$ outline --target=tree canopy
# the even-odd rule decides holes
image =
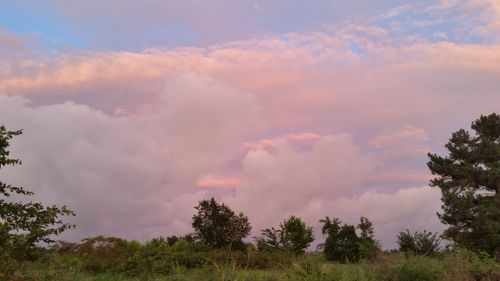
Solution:
[[[374,237],[374,232],[373,225],[369,220],[369,219],[363,216],[360,218],[360,222],[357,226],[342,223],[340,219],[336,218],[330,219],[328,216],[319,221],[323,224],[322,233],[326,238],[325,243],[319,245],[322,248],[326,258],[333,261],[348,262],[354,262],[362,258],[373,259],[380,250],[379,242]],[[360,236],[356,232],[356,228],[360,231]]]
[[[431,180],[431,185],[440,188],[442,193],[442,212],[438,214],[442,222],[448,225],[443,236],[452,240],[457,244],[473,250],[485,251],[491,254],[498,254],[500,249],[500,118],[498,114],[494,113],[487,116],[482,116],[471,123],[472,133],[463,129],[454,132],[445,146],[450,153],[446,156],[440,156],[436,154],[429,154],[428,166],[435,178]]]
[[[425,229],[422,233],[417,231],[413,235],[408,229],[404,232],[400,232],[397,237],[397,243],[399,247],[399,250],[408,254],[421,255],[432,256],[436,254],[439,250],[441,241],[437,233],[427,232]]]
[[[307,248],[314,240],[313,228],[308,226],[298,217],[292,216],[280,223],[278,230],[274,227],[261,230],[262,237],[256,239],[257,241],[257,247],[262,250],[280,250],[293,253],[297,255],[303,254]]]
[[[209,200],[203,200],[194,208],[198,211],[193,217],[192,226],[195,231],[195,235],[197,239],[214,249],[219,248],[224,248],[230,246],[239,246],[243,244],[242,239],[249,235],[251,227],[247,217],[243,213],[235,214],[230,208],[223,204],[219,204],[213,197]]]

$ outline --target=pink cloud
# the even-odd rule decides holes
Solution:
[[[320,136],[316,134],[312,133],[302,133],[304,134],[299,134],[291,135],[287,136],[287,140],[295,142],[304,142],[308,143],[310,142],[314,142],[320,139]]]
[[[399,131],[388,133],[382,134],[375,137],[370,143],[371,146],[378,148],[397,145],[406,143],[425,142],[429,140],[427,132],[421,128],[417,128],[410,126],[406,126]]]
[[[241,182],[241,179],[237,178],[224,178],[218,179],[208,178],[204,178],[206,179],[201,179],[197,181],[197,186],[201,188],[231,188],[229,189],[235,188],[239,186]]]
[[[242,147],[249,150],[272,150],[277,148],[279,146],[273,141],[268,139],[264,139],[257,143],[250,143],[246,142],[242,144]]]

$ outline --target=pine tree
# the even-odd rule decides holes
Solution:
[[[473,133],[461,129],[453,133],[451,138],[445,146],[449,152],[448,156],[439,156],[435,154],[429,154],[430,159],[428,166],[435,178],[431,180],[431,186],[440,187],[442,194],[442,212],[438,214],[441,221],[449,226],[444,233],[444,237],[452,240],[457,244],[473,250],[486,252],[499,255],[500,249],[500,116],[494,113],[487,116],[482,116],[472,123]]]

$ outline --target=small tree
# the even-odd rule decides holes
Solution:
[[[292,252],[297,255],[304,253],[305,249],[309,247],[310,243],[314,241],[314,236],[312,227],[308,227],[299,217],[292,216],[283,222],[280,226],[283,238],[283,245],[285,250]]]
[[[360,222],[357,227],[360,231],[360,236],[358,237],[355,226],[353,225],[343,224],[338,218],[331,219],[327,216],[319,222],[323,223],[322,232],[326,238],[325,243],[320,245],[325,255],[328,260],[344,262],[354,262],[362,258],[373,259],[380,250],[379,242],[374,237],[374,233],[373,224],[365,217],[361,217]]]
[[[360,236],[361,239],[373,240],[374,238],[374,230],[372,222],[367,218],[361,215],[360,222],[357,226],[361,233]]]
[[[500,254],[500,115],[494,113],[487,116],[482,116],[473,122],[471,127],[475,132],[471,134],[463,128],[453,133],[451,138],[445,146],[449,151],[449,155],[444,157],[433,154],[428,155],[430,159],[428,166],[435,178],[431,180],[430,186],[440,187],[442,193],[443,211],[438,215],[442,222],[449,226],[444,233],[444,237],[453,240],[456,244],[464,246],[472,250],[485,251],[492,254]]]
[[[323,223],[322,231],[323,235],[326,235],[326,239],[323,245],[323,252],[328,260],[344,262],[353,262],[359,260],[359,244],[360,240],[356,234],[355,227],[352,225],[343,224],[337,217],[332,220],[328,217],[319,221]]]
[[[360,231],[359,243],[359,247],[360,257],[363,258],[369,259],[371,260],[375,258],[380,251],[380,246],[378,241],[374,237],[374,228],[372,222],[366,217],[362,216],[360,219],[360,223],[356,226]]]
[[[215,199],[211,198],[210,200],[203,200],[194,208],[198,211],[193,217],[192,227],[194,228],[195,232],[194,234],[197,239],[214,249],[238,246],[244,245],[242,239],[246,237],[251,232],[251,227],[247,217],[242,213],[236,214],[228,207],[226,205],[217,203]]]
[[[278,230],[274,228],[261,230],[262,237],[256,239],[259,250],[271,250],[269,251],[280,250],[290,252],[296,255],[300,255],[304,253],[307,248],[314,240],[314,236],[312,227],[308,227],[299,217],[292,216],[285,220],[280,225]]]
[[[418,231],[413,234],[410,233],[408,229],[404,232],[400,232],[397,237],[397,242],[399,246],[399,250],[408,254],[420,255],[431,256],[435,255],[439,250],[441,241],[437,233],[428,232],[425,230],[422,232],[418,232]]]
[[[256,238],[257,246],[258,250],[274,251],[279,250],[283,250],[283,237],[281,229],[275,229],[274,227],[270,228],[269,230],[269,228],[261,230],[261,233],[262,237]]]
[[[71,215],[75,214],[65,206],[60,207],[54,206],[46,207],[41,203],[31,202],[27,203],[8,200],[11,195],[16,194],[19,196],[30,196],[34,193],[23,188],[10,185],[0,181],[0,259],[4,258],[8,255],[10,258],[21,259],[32,258],[37,242],[53,243],[52,236],[57,235],[66,230],[75,226],[63,222],[61,217]],[[0,169],[8,165],[20,165],[21,161],[18,159],[9,158],[10,153],[8,149],[10,144],[10,140],[15,136],[22,134],[22,131],[8,131],[4,126],[0,126]]]

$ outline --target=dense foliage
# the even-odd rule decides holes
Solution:
[[[360,236],[356,232],[356,227],[353,225],[343,224],[338,218],[330,219],[328,216],[319,221],[323,223],[322,232],[326,237],[325,243],[320,245],[325,255],[328,260],[344,262],[355,262],[362,258],[373,259],[380,250],[379,244],[374,238],[374,233],[373,224],[365,217],[361,217],[360,222],[357,227],[360,231]]]
[[[305,251],[314,240],[313,228],[308,226],[298,217],[292,216],[280,224],[278,229],[273,228],[269,228],[261,230],[262,237],[256,239],[258,249],[263,250],[272,251],[279,250],[292,253],[296,255],[302,255]]]
[[[209,200],[203,200],[194,208],[198,211],[193,217],[192,226],[195,232],[195,237],[213,249],[217,249],[229,247],[236,248],[243,248],[245,247],[242,239],[249,235],[251,228],[248,218],[241,213],[237,215],[228,207],[224,204],[219,204],[213,197]]]
[[[435,154],[429,154],[430,160],[427,166],[436,177],[431,180],[431,185],[441,188],[442,193],[443,211],[439,215],[440,220],[449,226],[444,233],[445,237],[451,239],[457,244],[475,250],[485,251],[491,254],[499,254],[500,248],[500,116],[494,113],[487,116],[482,116],[473,122],[471,127],[474,133],[461,129],[454,133],[445,146],[449,152],[448,156],[439,156]]]
[[[422,232],[418,232],[418,231],[413,234],[412,235],[408,229],[404,232],[400,232],[397,237],[397,241],[399,248],[399,250],[408,254],[420,255],[433,256],[437,254],[440,248],[440,239],[437,233],[428,232],[425,230]]]

